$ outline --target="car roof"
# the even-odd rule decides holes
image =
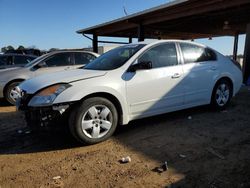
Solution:
[[[175,39],[167,40],[163,39],[165,40],[148,40],[140,42],[131,43],[131,45],[136,44],[147,44],[145,45],[151,44],[155,44],[167,42],[174,42],[183,43],[187,43],[200,46],[203,47],[208,47],[202,44],[190,41],[183,40],[179,40]],[[127,45],[129,45],[128,43]]]
[[[37,58],[38,56],[27,54],[21,54],[11,53],[8,53],[4,54],[0,54],[0,56],[21,56],[30,57]]]
[[[73,52],[78,52],[91,54],[95,56],[99,56],[99,54],[89,51],[83,50],[78,49],[80,50],[73,50],[67,49],[65,50],[57,50],[49,52],[47,53],[50,54],[62,53]]]

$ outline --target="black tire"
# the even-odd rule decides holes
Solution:
[[[118,122],[118,114],[116,109],[113,103],[106,99],[101,97],[95,97],[84,100],[79,106],[77,106],[71,111],[69,121],[69,126],[71,134],[79,141],[82,143],[89,145],[98,143],[106,140],[111,136],[112,136],[114,132],[116,129]],[[85,129],[82,128],[82,121],[89,122],[91,122],[86,124],[89,125],[93,124],[92,127],[89,127]],[[93,118],[93,114],[89,112],[94,108],[96,113],[97,111],[97,116]],[[96,137],[96,135],[92,135],[95,133],[93,132],[98,132],[98,136],[100,136],[101,137]],[[108,121],[108,126],[110,126],[110,128],[106,128],[107,123]],[[109,114],[104,114],[105,109],[108,113]],[[98,130],[96,131],[93,130]]]
[[[224,79],[220,79],[216,84],[213,90],[211,101],[211,103],[212,107],[218,110],[223,110],[229,103],[232,97],[233,91],[232,85],[231,84],[228,80]],[[223,96],[223,101],[222,98],[220,103],[219,100],[220,95],[218,93],[222,88],[223,85],[225,88]],[[227,96],[226,93],[228,93],[228,97],[224,97]],[[226,92],[227,91],[229,92]]]
[[[11,90],[12,90],[22,82],[20,81],[15,81],[17,82],[13,82],[7,86],[7,87],[4,94],[5,98],[11,105],[15,105],[16,103],[16,102],[11,96]]]

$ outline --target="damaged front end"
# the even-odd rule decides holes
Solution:
[[[69,106],[70,105],[62,105],[47,107],[30,107],[26,110],[24,111],[25,117],[25,119],[27,123],[27,125],[33,129],[36,129],[42,127],[49,127],[53,126],[54,127],[58,127],[65,123],[64,118],[65,120],[68,116],[66,115],[69,113],[67,113]]]
[[[56,127],[58,128],[63,126],[67,124],[68,122],[68,115],[70,110],[74,104],[73,102],[68,103],[56,104],[45,106],[36,106],[38,107],[29,106],[30,101],[34,98],[35,95],[26,94],[26,92],[22,91],[21,97],[16,101],[17,110],[22,112],[24,114],[27,125],[27,126],[33,130],[39,130],[42,128],[47,128]]]

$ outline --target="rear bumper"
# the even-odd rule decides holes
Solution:
[[[235,80],[234,78],[234,84],[233,82],[234,87],[234,91],[233,96],[235,96],[239,91],[242,86],[243,80],[243,75],[241,71],[239,71],[235,73],[234,76]]]

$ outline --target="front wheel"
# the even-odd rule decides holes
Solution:
[[[8,85],[7,88],[5,92],[5,97],[8,102],[13,105],[17,104],[16,103],[16,99],[18,98],[19,94],[17,90],[16,91],[16,86],[17,86],[22,82],[15,81],[17,82],[14,82]]]
[[[228,80],[220,80],[215,86],[213,91],[212,100],[211,102],[213,106],[217,109],[221,110],[225,108],[227,106],[231,99],[232,95],[232,87]]]
[[[114,105],[108,100],[104,98],[99,97],[89,98],[84,101],[70,113],[69,124],[70,130],[73,136],[78,140],[83,143],[88,144],[93,144],[104,141],[110,137],[114,132],[117,126],[118,122],[118,114],[116,109]]]

